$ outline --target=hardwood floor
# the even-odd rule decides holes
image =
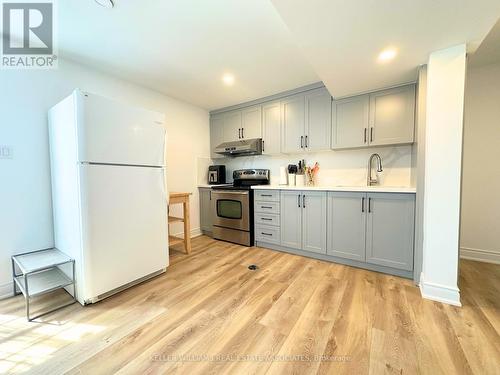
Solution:
[[[144,373],[195,374],[309,374],[379,374],[383,373],[416,374],[499,374],[500,365],[500,266],[469,261],[461,261],[460,285],[463,307],[459,308],[421,299],[419,290],[410,280],[259,248],[249,248],[200,237],[193,240],[191,255],[173,252],[169,269],[162,275],[92,306],[83,307],[76,304],[30,323],[25,321],[23,298],[17,297],[0,301],[0,372],[48,374],[140,374]],[[35,301],[41,308],[69,297],[59,292],[54,298]],[[253,272],[246,267],[256,263],[260,268]]]

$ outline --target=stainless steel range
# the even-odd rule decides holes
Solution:
[[[265,169],[245,169],[233,171],[233,185],[225,186],[220,186],[212,188],[212,196],[214,213],[213,232],[213,238],[241,244],[247,246],[254,246],[253,191],[250,186],[259,185],[265,185],[269,184],[269,170]]]

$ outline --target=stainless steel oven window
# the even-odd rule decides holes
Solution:
[[[229,199],[218,199],[216,203],[217,215],[218,217],[230,219],[236,219],[238,220],[242,218],[242,205],[241,201]]]

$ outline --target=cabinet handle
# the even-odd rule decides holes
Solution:
[[[373,127],[371,127],[370,130],[370,142],[373,142]]]
[[[308,148],[308,137],[306,134],[305,139],[305,147]]]
[[[368,142],[367,141],[367,128],[364,128],[364,143]]]
[[[261,194],[262,197],[272,197],[272,195],[270,194]]]
[[[371,210],[371,198],[368,198],[368,213],[369,213],[373,212]]]
[[[263,232],[260,233],[263,235],[268,236],[272,236],[272,234]]]
[[[272,219],[268,218],[261,218],[261,220],[266,221],[272,221]]]
[[[212,200],[212,192],[210,189],[209,194],[209,200]]]
[[[262,140],[262,152],[266,151],[265,150],[265,142],[266,141]]]
[[[239,128],[238,131],[238,138],[241,139],[241,128]]]
[[[365,197],[362,197],[362,213],[366,212],[365,211],[365,207],[364,209],[365,203]]]
[[[272,207],[268,206],[261,206],[262,209],[272,209]]]
[[[300,208],[301,207],[300,200],[301,197],[299,193],[298,198],[298,207]]]
[[[304,141],[304,137],[302,135],[301,138],[301,148],[304,148],[303,141]]]
[[[244,128],[241,128],[241,138],[244,139]]]
[[[305,195],[303,195],[303,198],[302,205],[304,209],[306,207],[305,202]]]

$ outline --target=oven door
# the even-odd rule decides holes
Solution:
[[[212,199],[214,202],[214,220],[213,224],[216,226],[240,230],[246,231],[250,231],[250,212],[249,191],[234,191],[212,190]]]

